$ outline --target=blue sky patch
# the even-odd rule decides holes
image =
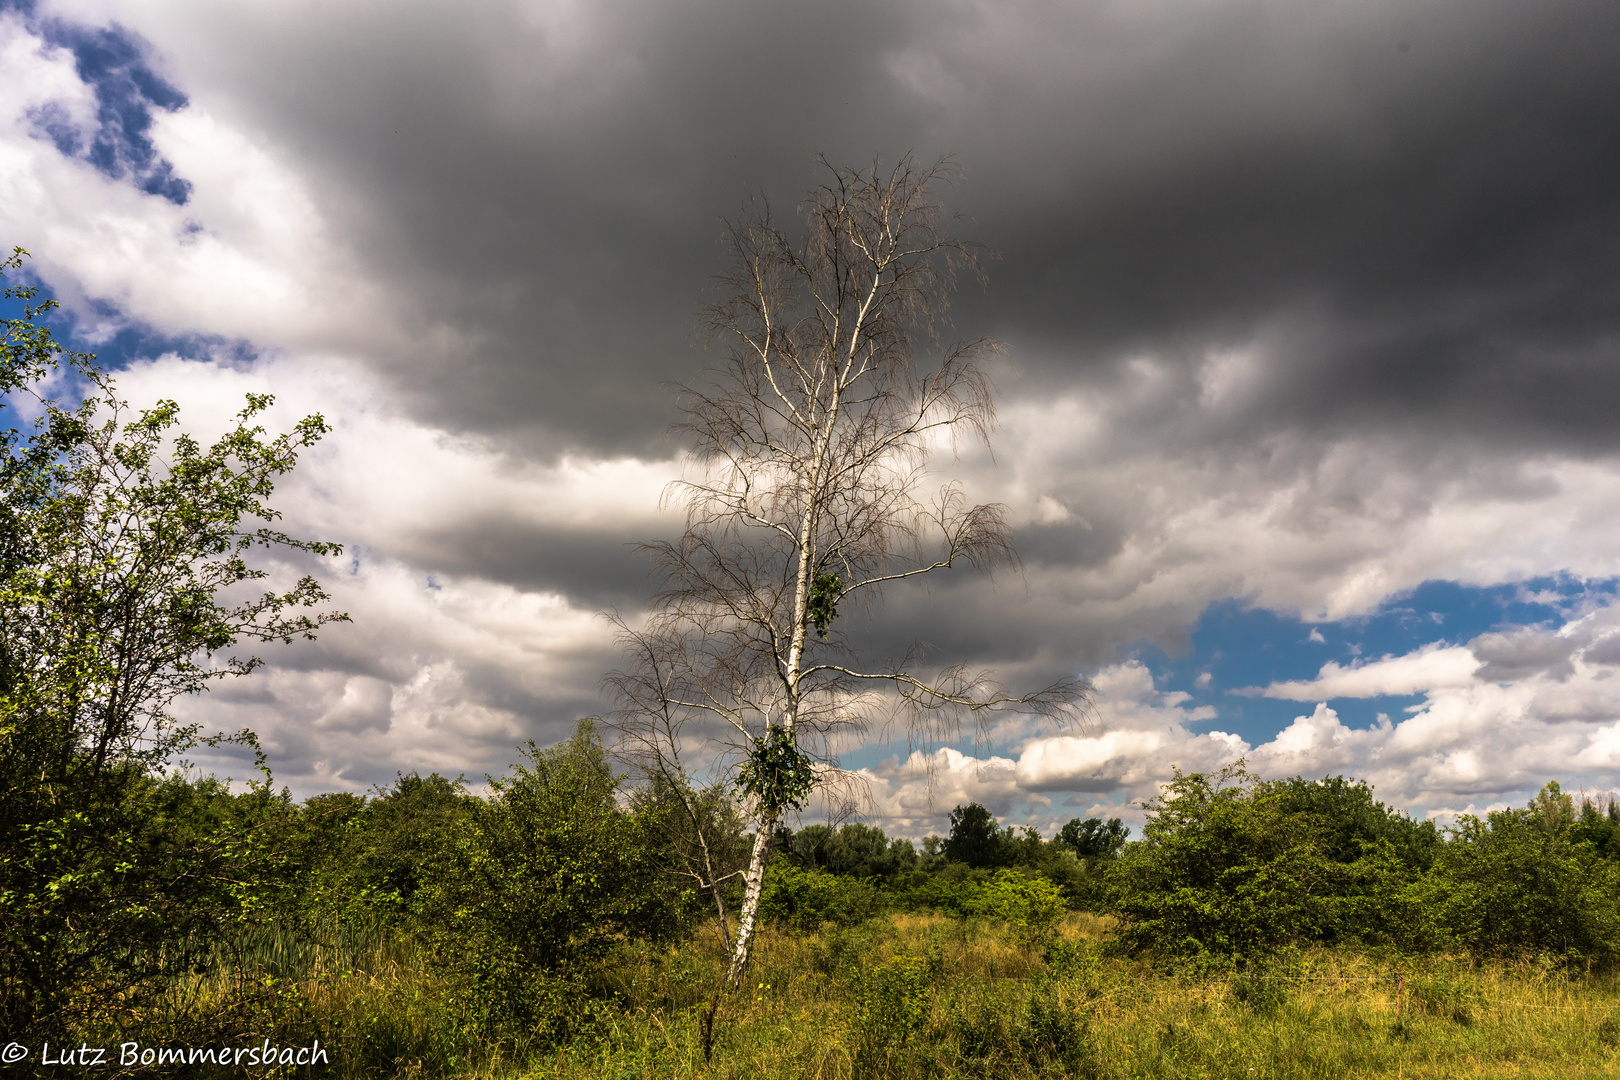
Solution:
[[[46,105],[31,116],[37,132],[52,143],[63,155],[83,160],[111,179],[130,179],[139,190],[182,206],[189,200],[192,184],[176,174],[173,164],[159,155],[151,136],[154,112],[174,112],[188,104],[187,97],[153,69],[148,60],[149,47],[141,37],[115,24],[93,27],[52,18],[35,27],[49,44],[67,49],[73,55],[78,76],[94,93],[97,109],[95,128],[83,131],[61,105]],[[34,4],[25,0],[0,0],[0,11],[13,10],[29,18],[34,14]]]
[[[209,335],[171,335],[133,320],[115,306],[104,301],[91,300],[88,313],[81,316],[60,307],[38,320],[50,328],[59,346],[69,350],[93,354],[97,366],[113,375],[137,362],[173,353],[185,359],[239,365],[250,364],[259,354],[248,342]],[[26,260],[21,270],[8,271],[4,280],[7,285],[40,285]],[[24,305],[21,300],[0,298],[0,319],[22,318]],[[75,378],[64,396],[77,401],[89,387]],[[17,414],[0,410],[0,427],[13,427]],[[36,304],[51,297],[51,291],[41,287]]]
[[[1374,613],[1333,622],[1312,622],[1227,600],[1207,607],[1192,635],[1192,649],[1173,658],[1154,646],[1144,644],[1127,653],[1148,666],[1159,689],[1186,691],[1194,704],[1215,706],[1219,717],[1202,723],[1199,729],[1230,731],[1256,746],[1269,740],[1297,716],[1311,714],[1315,703],[1262,698],[1238,693],[1282,681],[1312,679],[1329,660],[1346,667],[1389,655],[1400,656],[1435,642],[1461,646],[1482,633],[1520,626],[1560,627],[1591,603],[1613,601],[1620,578],[1596,581],[1560,575],[1486,587],[1432,580],[1388,600]],[[1391,695],[1366,699],[1331,698],[1327,701],[1347,727],[1362,728],[1373,725],[1380,712],[1399,722],[1405,709],[1422,701],[1424,695]]]
[[[216,336],[195,334],[177,335],[168,334],[131,319],[117,306],[101,300],[89,300],[87,312],[81,316],[59,306],[40,321],[51,329],[58,343],[66,348],[96,355],[98,367],[114,373],[136,362],[172,353],[186,358],[245,363],[258,355],[246,341],[229,342]],[[26,259],[21,271],[10,271],[5,279],[7,284],[39,284]],[[23,313],[23,302],[15,300],[0,299],[0,318],[20,318]],[[36,304],[53,296],[49,289],[41,288]]]

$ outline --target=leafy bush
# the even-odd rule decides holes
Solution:
[[[426,777],[413,773],[399,776],[391,789],[378,791],[354,822],[347,850],[351,885],[360,899],[381,910],[402,913],[412,912],[425,884],[441,873],[452,854],[450,841],[471,808],[471,798],[460,783],[434,773]]]
[[[424,777],[414,773],[400,776],[391,789],[378,789],[371,799],[351,793],[333,793],[312,797],[277,821],[275,841],[296,868],[292,897],[282,912],[283,917],[313,928],[331,926],[333,918],[370,926],[379,920],[401,924],[414,921],[426,883],[443,876],[454,857],[455,838],[473,800],[460,783],[435,774]]]
[[[726,912],[727,920],[740,907],[743,889],[742,875],[751,854],[751,838],[747,835],[745,816],[730,787],[726,784],[694,785],[679,768],[665,765],[654,768],[644,785],[631,792],[630,807],[652,827],[660,845],[662,860],[682,897],[681,914],[683,924],[690,925]]]
[[[905,1055],[910,1041],[924,1030],[933,985],[941,973],[941,959],[937,953],[929,957],[897,956],[869,966],[856,968],[853,985],[856,1008],[855,1026],[857,1034],[855,1060],[857,1075],[890,1075]]]
[[[1332,925],[1333,906],[1330,901],[1343,876],[1337,865],[1323,856],[1311,817],[1284,812],[1277,791],[1260,786],[1238,763],[1212,777],[1176,772],[1161,797],[1150,804],[1142,842],[1128,846],[1109,872],[1108,907],[1123,922],[1122,940],[1127,947],[1176,954],[1210,953],[1241,956],[1295,940],[1313,938]]]
[[[238,803],[219,785],[162,779],[173,762],[208,738],[170,713],[175,699],[205,690],[216,679],[249,673],[259,661],[228,652],[240,642],[304,637],[340,615],[307,612],[327,598],[313,577],[254,595],[269,572],[256,565],[255,548],[333,555],[337,546],[295,539],[275,529],[274,484],[328,428],[318,414],[271,438],[256,421],[273,399],[253,394],[223,436],[208,447],[178,429],[178,406],[169,400],[135,413],[89,356],[61,350],[41,320],[55,305],[27,286],[3,285],[0,300],[22,306],[21,317],[0,319],[0,411],[21,406],[34,422],[0,416],[0,1025],[15,1034],[135,1004],[171,976],[194,967],[233,921],[250,917],[272,872],[260,836],[240,823]],[[44,396],[44,387],[76,385],[85,395],[75,407]],[[0,262],[0,277],[21,267],[22,249]],[[230,741],[253,744],[245,731]]]
[[[802,869],[792,865],[775,864],[768,868],[760,902],[760,917],[768,921],[783,923],[800,932],[814,932],[825,922],[832,922],[842,927],[851,926],[889,910],[889,897],[867,880]]]
[[[507,1020],[530,1024],[557,1036],[591,1012],[583,982],[621,936],[657,937],[674,927],[675,897],[656,859],[657,848],[646,822],[618,808],[616,780],[591,722],[583,720],[572,740],[546,751],[527,746],[528,765],[518,764],[507,778],[491,781],[491,798],[472,803],[456,838],[455,856],[428,885],[423,910],[441,965],[462,987],[462,1008],[468,1022],[485,1029]]]
[[[1268,957],[1249,962],[1242,970],[1232,974],[1228,986],[1232,999],[1257,1015],[1271,1018],[1287,1002],[1294,972],[1290,965],[1270,962]]]
[[[1123,944],[1167,954],[1245,958],[1292,942],[1346,939],[1391,943],[1416,951],[1461,948],[1480,956],[1537,951],[1577,958],[1608,958],[1620,951],[1620,863],[1605,857],[1610,813],[1585,803],[1580,813],[1553,782],[1527,808],[1462,818],[1448,836],[1374,801],[1367,785],[1345,779],[1258,781],[1237,764],[1212,777],[1176,774],[1160,799],[1151,804],[1142,842],[1128,846],[1107,874],[1107,904],[1124,923]]]
[[[967,913],[999,919],[1016,927],[1020,936],[1032,940],[1049,937],[1065,909],[1062,893],[1058,886],[1040,875],[1012,869],[998,871],[991,881],[976,888],[967,900]]]
[[[1283,814],[1308,816],[1314,823],[1316,844],[1324,857],[1343,865],[1363,859],[1369,849],[1388,844],[1389,852],[1405,866],[1426,870],[1444,842],[1433,821],[1416,821],[1376,800],[1369,784],[1339,776],[1312,780],[1296,777],[1260,783],[1263,791],[1276,799],[1275,808]]]
[[[1570,836],[1571,841],[1589,843],[1597,854],[1609,860],[1620,861],[1620,801],[1611,796],[1604,799],[1584,799],[1578,818],[1571,823]]]
[[[1525,809],[1492,812],[1485,818],[1461,817],[1450,841],[1440,850],[1429,873],[1408,886],[1401,897],[1412,914],[1411,944],[1418,947],[1462,947],[1478,955],[1501,955],[1534,950],[1580,957],[1611,957],[1620,949],[1620,865],[1602,856],[1590,842],[1576,839],[1574,810],[1554,782]]]

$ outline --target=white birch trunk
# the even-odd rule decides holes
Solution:
[[[812,461],[808,498],[798,537],[798,563],[795,589],[794,620],[785,674],[788,695],[782,729],[792,740],[798,711],[798,693],[804,649],[812,554],[819,500],[819,481],[831,425],[836,421],[838,403],[835,395],[825,426],[817,435]],[[761,815],[745,882],[745,891],[732,958],[728,971],[727,984],[732,987],[739,985],[748,964],[771,838],[780,810],[774,806],[765,808]]]
[[[856,361],[868,312],[877,298],[883,276],[880,270],[861,304],[850,339],[847,364],[842,369],[832,353],[825,356],[822,375],[831,389],[823,417],[815,423],[811,459],[807,472],[806,502],[797,540],[798,563],[795,583],[794,618],[784,676],[787,692],[782,728],[790,739],[795,739],[794,728],[798,716],[799,688],[805,649],[810,585],[816,556],[815,547],[825,476],[826,457],[839,417],[842,395],[847,388],[843,381]],[[738,921],[738,930],[727,977],[727,986],[738,986],[747,968],[771,839],[780,811],[779,807],[768,807],[761,816],[745,882],[745,894]]]
[[[776,821],[776,813],[769,813],[761,818],[752,851],[748,873],[745,878],[745,893],[738,919],[737,933],[726,980],[728,986],[734,988],[740,984],[750,958],[752,937],[757,923],[758,907],[762,892],[763,877],[768,861],[770,840]]]

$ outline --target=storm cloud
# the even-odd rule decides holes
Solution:
[[[995,450],[937,459],[977,497],[1008,503],[1017,522],[1025,573],[892,593],[868,633],[875,653],[925,640],[937,662],[995,663],[1010,681],[1111,669],[1139,642],[1183,651],[1201,610],[1224,599],[1322,619],[1351,619],[1432,578],[1487,585],[1556,573],[1602,579],[1620,571],[1620,109],[1620,8],[1600,2],[1063,3],[571,3],[182,5],[165,0],[0,2],[0,242],[24,244],[90,345],[124,331],[185,345],[132,351],[122,385],[214,416],[248,388],[275,390],[285,417],[319,408],[338,430],[287,490],[289,522],[348,544],[355,560],[333,588],[358,621],[271,669],[262,688],[202,710],[251,712],[302,787],[377,782],[398,768],[497,769],[512,741],[555,738],[597,703],[595,680],[616,661],[602,609],[634,614],[650,586],[632,544],[679,527],[657,498],[681,467],[670,384],[694,381],[718,358],[692,331],[722,260],[720,224],[753,191],[791,221],[798,199],[825,176],[814,155],[849,164],[953,154],[964,175],[943,195],[964,234],[1000,252],[987,285],[958,294],[955,330],[1006,341]],[[1438,655],[1451,683],[1586,686],[1577,711],[1602,707],[1613,640],[1509,626],[1392,659],[1419,693]],[[1172,740],[1072,737],[996,774],[1008,792],[1144,792],[1166,772]],[[1275,681],[1289,701],[1340,692],[1377,672],[1343,657],[1334,672]],[[1351,771],[1400,744],[1367,728],[1332,761]],[[1406,796],[1455,803],[1460,789],[1385,770]]]

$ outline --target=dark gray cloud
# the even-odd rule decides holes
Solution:
[[[1602,639],[1586,649],[1582,657],[1587,663],[1603,665],[1620,665],[1620,635],[1612,635]]]
[[[1469,647],[1481,662],[1478,677],[1495,682],[1510,682],[1541,673],[1559,680],[1567,679],[1574,671],[1571,659],[1582,643],[1571,636],[1560,636],[1531,628],[1519,628],[1514,630],[1481,635],[1469,642]]]
[[[425,341],[418,354],[376,358],[436,422],[528,439],[530,444],[646,451],[671,415],[663,380],[689,378],[703,361],[688,339],[707,276],[719,268],[718,222],[751,186],[765,189],[785,214],[815,178],[811,154],[862,162],[875,153],[956,151],[969,180],[950,200],[979,219],[970,231],[1004,253],[988,294],[962,296],[961,325],[1013,340],[1026,394],[1081,379],[1105,389],[1123,358],[1149,353],[1193,375],[1211,350],[1259,344],[1267,379],[1222,430],[1168,431],[1218,442],[1264,429],[1439,425],[1473,436],[1609,449],[1620,390],[1613,321],[1620,256],[1620,116],[1615,110],[1620,11],[1592,0],[1502,3],[1225,5],[1159,12],[1013,3],[983,10],[916,4],[798,6],[611,4],[582,9],[418,6],[383,25],[362,9],[337,9],[315,25],[285,9],[221,9],[188,19],[164,41],[188,78],[297,156],[372,272],[406,294]]]
[[[486,576],[526,590],[561,592],[582,607],[593,609],[638,608],[655,585],[649,558],[620,529],[546,529],[501,518],[490,519],[445,521],[440,528],[399,547],[398,554],[443,573]]]

